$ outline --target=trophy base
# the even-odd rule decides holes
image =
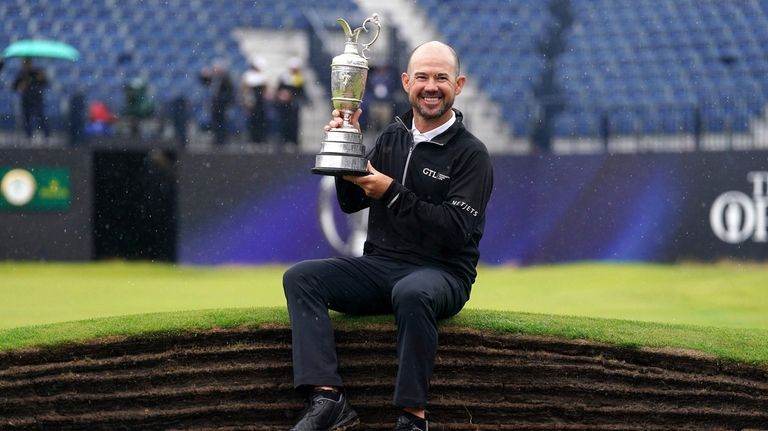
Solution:
[[[332,129],[326,133],[326,139],[322,142],[321,151],[315,158],[315,167],[311,169],[313,174],[335,176],[344,175],[363,176],[368,174],[367,168],[368,162],[365,156],[365,147],[362,143],[362,134],[355,129],[342,128],[340,129]]]
[[[332,176],[363,176],[368,175],[368,172],[364,172],[348,170],[341,169],[325,168],[312,168],[311,171],[312,173],[317,175]]]

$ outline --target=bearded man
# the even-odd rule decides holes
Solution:
[[[438,321],[456,315],[469,299],[479,257],[478,245],[483,233],[486,207],[493,187],[492,165],[485,145],[464,127],[462,114],[451,106],[466,84],[456,52],[444,43],[433,41],[419,46],[412,52],[407,69],[401,76],[402,87],[408,94],[412,109],[397,118],[382,132],[368,156],[368,175],[336,177],[338,201],[343,211],[350,213],[369,207],[368,233],[363,256],[304,261],[291,267],[284,275],[284,287],[292,328],[294,386],[308,393],[305,414],[292,429],[296,431],[345,430],[354,428],[360,421],[347,399],[342,379],[338,372],[333,329],[328,314],[329,309],[352,315],[394,314],[397,327],[397,345],[398,367],[393,404],[402,410],[395,424],[395,431],[426,431],[428,391],[438,345]],[[324,130],[341,127],[342,121],[339,111],[333,111],[332,119]],[[360,109],[351,120],[359,129]]]

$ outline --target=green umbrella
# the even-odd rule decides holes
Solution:
[[[3,58],[18,57],[35,57],[54,58],[75,61],[79,59],[79,52],[75,48],[68,44],[62,42],[47,40],[20,40],[13,43],[6,48],[3,53]]]

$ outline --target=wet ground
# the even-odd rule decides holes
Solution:
[[[768,430],[768,368],[728,363],[690,352],[640,350],[576,341],[495,334],[441,327],[439,350],[431,393],[432,430]],[[70,430],[167,430],[289,430],[303,405],[291,385],[290,332],[285,327],[219,330],[180,335],[104,340],[49,349],[0,354],[0,430],[33,429]],[[391,430],[397,412],[390,406],[396,365],[393,327],[374,327],[362,330],[336,330],[340,365],[351,402],[362,418],[362,430]]]

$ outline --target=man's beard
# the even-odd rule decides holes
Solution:
[[[439,97],[442,95],[439,93],[436,94],[417,95],[416,100],[412,102],[412,106],[418,113],[422,118],[430,120],[439,118],[449,110],[450,110],[452,106],[452,102],[446,101],[444,96],[440,98],[440,104],[436,111],[427,110],[421,107],[420,102],[423,97],[437,96]]]

